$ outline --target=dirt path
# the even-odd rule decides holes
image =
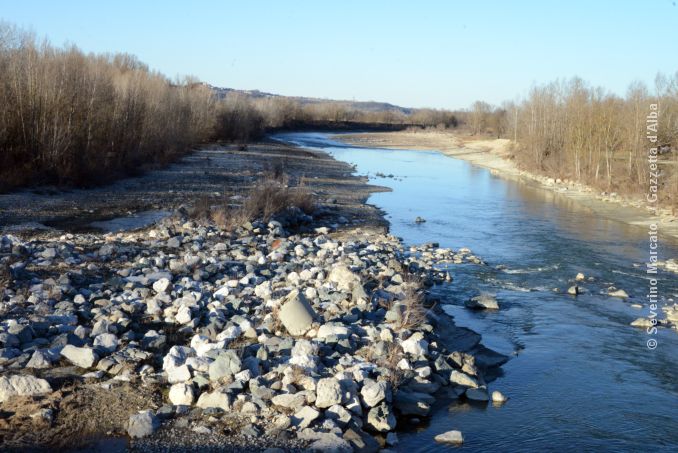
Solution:
[[[140,177],[128,178],[106,186],[89,189],[59,190],[52,188],[39,188],[0,195],[0,231],[14,231],[46,226],[71,231],[87,231],[91,222],[119,217],[146,211],[170,211],[182,205],[192,205],[196,200],[206,197],[221,198],[244,193],[266,172],[281,168],[295,184],[300,180],[316,194],[319,203],[337,207],[337,212],[348,220],[381,227],[386,224],[378,210],[363,203],[371,192],[387,189],[368,185],[366,178],[354,177],[350,165],[335,160],[325,153],[300,149],[272,142],[263,142],[248,146],[248,150],[240,150],[234,146],[208,146],[165,168],[148,172]]]

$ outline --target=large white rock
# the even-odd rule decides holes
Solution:
[[[324,324],[319,327],[316,338],[320,339],[324,339],[330,336],[336,336],[341,339],[346,338],[351,334],[349,328],[343,325],[329,324]]]
[[[303,393],[298,393],[292,394],[288,393],[284,393],[279,395],[274,396],[271,401],[274,405],[294,410],[298,410],[306,403],[306,399]]]
[[[465,302],[465,306],[468,308],[475,309],[499,310],[499,306],[495,297],[491,295],[487,294],[482,294],[477,296],[476,296]]]
[[[178,383],[171,386],[168,397],[171,403],[175,405],[184,405],[189,406],[194,403],[195,397],[193,387],[187,384],[183,383]]]
[[[473,388],[477,388],[479,385],[476,379],[464,373],[460,372],[456,370],[453,370],[450,375],[450,383],[458,385]]]
[[[73,364],[83,369],[91,368],[99,359],[99,357],[93,349],[86,347],[77,347],[69,344],[63,347],[60,354]]]
[[[158,418],[150,410],[146,410],[130,416],[128,424],[128,435],[133,438],[139,438],[148,436],[158,429],[160,425]]]
[[[231,403],[229,394],[220,389],[213,392],[201,394],[196,404],[199,407],[204,409],[209,408],[217,408],[227,412],[231,410]]]
[[[389,401],[391,398],[391,393],[387,382],[383,381],[378,382],[373,380],[367,380],[361,390],[361,394],[364,404],[368,407],[374,407],[384,400]]]
[[[96,336],[93,343],[94,347],[105,351],[109,353],[115,352],[119,344],[119,341],[115,334],[108,333],[103,333]]]
[[[52,392],[52,389],[50,385],[46,380],[37,378],[29,375],[13,375],[9,377],[5,376],[0,376],[0,403],[5,401],[14,396],[29,396],[40,395]]]
[[[312,322],[316,315],[313,309],[304,296],[300,294],[298,290],[293,290],[286,298],[279,312],[279,316],[280,320],[290,334],[295,335],[302,335],[311,328]]]
[[[187,381],[192,377],[189,369],[187,365],[181,365],[181,366],[173,368],[166,370],[168,379],[168,382],[172,384],[177,383],[181,383]]]
[[[401,343],[402,348],[405,353],[411,354],[414,356],[422,356],[428,353],[428,342],[423,339],[423,333],[417,332],[412,335],[406,340]]]
[[[352,291],[355,284],[360,284],[360,277],[351,271],[347,266],[343,265],[338,265],[333,267],[328,277],[329,281],[335,284],[338,289],[348,291]]]
[[[31,357],[30,361],[26,365],[27,368],[41,369],[50,368],[51,364],[51,360],[47,354],[39,350],[36,350]]]
[[[319,408],[327,408],[336,404],[340,404],[342,400],[342,390],[340,382],[335,378],[323,378],[318,381],[316,389],[316,397],[315,406]]]

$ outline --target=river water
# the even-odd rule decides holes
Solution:
[[[385,210],[391,231],[408,245],[434,241],[451,248],[469,247],[488,264],[484,266],[466,264],[449,266],[455,282],[439,289],[445,311],[459,324],[481,333],[485,345],[512,357],[488,388],[501,391],[511,399],[500,407],[464,403],[442,404],[424,426],[404,427],[397,450],[411,452],[445,451],[452,448],[432,441],[435,435],[455,428],[464,432],[465,442],[460,449],[468,451],[658,451],[678,451],[678,332],[661,327],[655,336],[628,325],[636,318],[650,315],[646,299],[649,283],[645,270],[649,249],[648,230],[601,218],[571,200],[546,190],[494,176],[486,170],[436,152],[379,149],[347,146],[319,133],[288,133],[275,138],[309,148],[323,149],[338,159],[355,164],[357,173],[369,175],[374,184],[390,187],[392,191],[372,194],[368,202]],[[501,308],[498,312],[471,312],[462,303],[480,290],[496,294]],[[659,271],[660,304],[671,304],[678,295],[678,277]],[[582,283],[588,292],[575,298],[564,293],[579,271],[594,280]],[[660,237],[661,259],[678,256],[678,245]],[[625,289],[631,296],[627,301],[605,295],[609,286]],[[651,338],[658,342],[653,351],[646,344]],[[425,223],[414,223],[417,216],[427,219]]]

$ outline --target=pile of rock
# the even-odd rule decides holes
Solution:
[[[435,269],[439,263],[482,262],[465,249],[455,253],[431,243],[406,252],[395,237],[370,233],[341,240],[332,237],[326,227],[306,235],[290,235],[278,221],[249,223],[231,233],[185,221],[169,220],[142,233],[65,236],[25,242],[7,235],[0,242],[0,258],[11,274],[11,282],[0,296],[4,320],[0,325],[0,402],[15,395],[38,395],[51,392],[54,383],[33,376],[58,367],[78,367],[81,375],[108,387],[125,381],[167,387],[167,406],[130,415],[128,434],[137,438],[153,433],[163,420],[202,410],[214,426],[196,426],[197,430],[218,429],[219,417],[235,412],[252,418],[252,434],[292,435],[322,449],[371,451],[379,446],[374,436],[391,445],[398,441],[393,432],[402,418],[428,416],[437,392],[446,389],[445,395],[487,401],[489,397],[480,366],[468,351],[448,351],[435,333],[438,317],[430,312],[415,326],[401,322],[411,308],[404,300],[424,286],[452,280],[448,272]]]

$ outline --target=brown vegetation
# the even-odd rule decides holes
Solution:
[[[427,109],[410,110],[393,107],[373,110],[356,108],[353,103],[337,101],[306,101],[278,96],[256,97],[235,91],[218,100],[213,88],[192,78],[171,81],[128,54],[86,54],[74,46],[60,48],[39,41],[32,35],[0,22],[0,191],[28,185],[48,184],[67,185],[89,185],[107,182],[119,176],[137,172],[150,164],[165,164],[187,152],[196,144],[209,140],[231,141],[244,144],[260,137],[268,130],[323,125],[322,127],[376,125],[456,127],[458,118],[451,112]]]
[[[678,146],[678,73],[671,77],[657,76],[655,94],[640,82],[630,86],[624,98],[590,86],[576,78],[566,82],[556,82],[533,88],[525,100],[518,103],[506,103],[500,108],[491,108],[488,104],[476,102],[465,117],[471,132],[476,134],[489,133],[514,140],[513,154],[518,164],[523,168],[557,178],[574,180],[610,192],[641,194],[647,192],[652,177],[648,153],[653,146],[658,154],[657,171],[660,184],[659,199],[672,208],[678,207],[678,161],[673,155]],[[651,104],[657,105],[658,126],[656,143],[650,143],[646,136],[646,117],[652,113]]]
[[[134,57],[125,54],[105,55],[87,55],[75,47],[55,48],[46,42],[40,43],[31,35],[0,23],[0,159],[0,189],[45,182],[61,184],[88,184],[110,179],[118,173],[133,171],[143,164],[169,161],[196,143],[208,138],[212,129],[214,101],[210,90],[190,79],[173,84],[163,76],[151,71]]]
[[[267,175],[249,190],[241,204],[235,205],[229,200],[222,201],[215,203],[213,198],[201,198],[194,205],[191,213],[193,218],[212,222],[221,228],[228,230],[241,226],[247,222],[258,220],[268,221],[274,216],[290,208],[297,208],[308,214],[312,213],[315,209],[315,203],[313,195],[305,186],[302,178],[296,186],[290,186],[287,176],[278,176],[272,173]]]

